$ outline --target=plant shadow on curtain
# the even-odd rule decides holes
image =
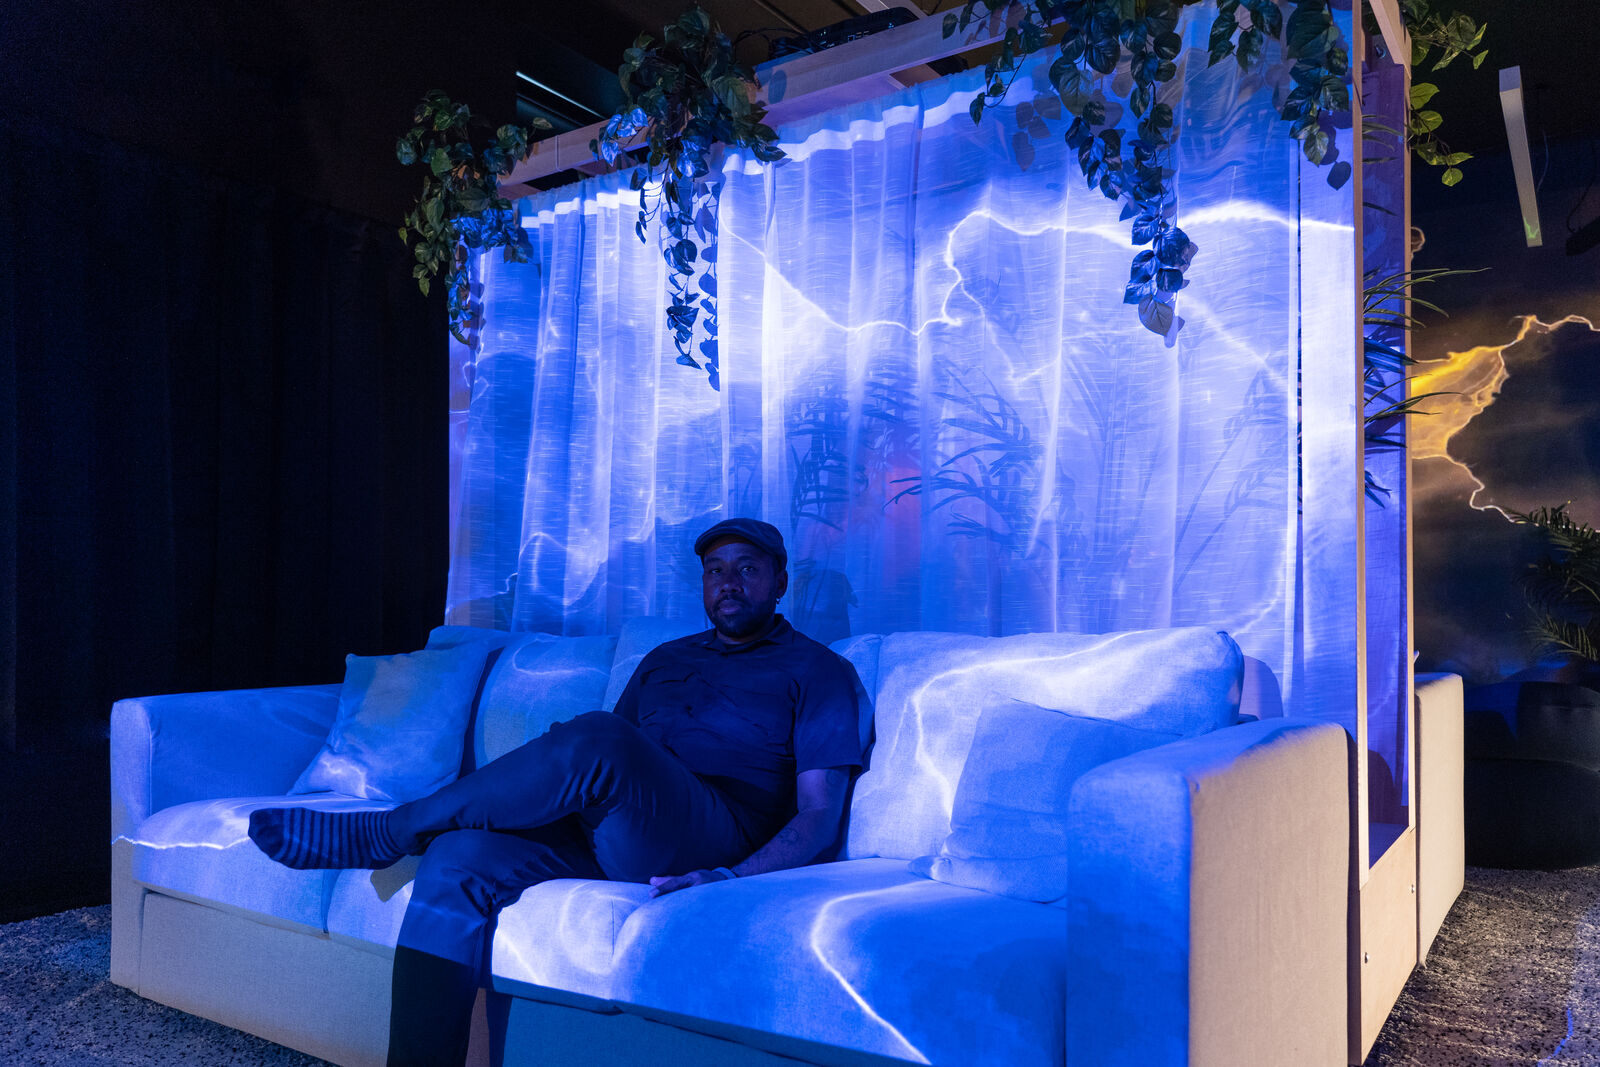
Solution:
[[[715,261],[722,390],[675,362],[663,315],[667,279],[655,241],[638,242],[626,175],[610,175],[535,197],[522,207],[537,253],[527,265],[478,260],[487,324],[476,350],[458,349],[453,415],[453,542],[448,621],[567,633],[611,632],[635,614],[702,618],[692,537],[723,515],[758,515],[782,528],[792,551],[788,617],[817,639],[914,629],[994,634],[1204,625],[1227,630],[1291,686],[1297,513],[1294,143],[1282,135],[1266,89],[1241,84],[1232,63],[1205,70],[1203,39],[1189,61],[1178,158],[1178,221],[1201,247],[1178,308],[1186,323],[1171,343],[1146,331],[1121,297],[1134,251],[1118,207],[1084,185],[1062,137],[1071,116],[1024,78],[975,128],[965,110],[982,79],[974,71],[780,129],[789,160],[770,168],[732,153],[723,159]]]

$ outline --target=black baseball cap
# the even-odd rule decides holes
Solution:
[[[698,536],[694,544],[694,551],[701,559],[720,539],[735,538],[746,542],[762,550],[774,560],[775,569],[780,572],[786,569],[788,557],[781,533],[776,527],[763,521],[750,518],[738,517],[724,520],[717,523]]]

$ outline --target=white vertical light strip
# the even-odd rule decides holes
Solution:
[[[1520,67],[1514,66],[1499,70],[1499,90],[1527,246],[1539,247],[1543,244],[1526,129],[1520,71]]]
[[[585,112],[598,118],[606,118],[590,107],[570,97],[565,95],[521,71],[515,71],[516,77],[529,83],[538,89],[580,109]]]

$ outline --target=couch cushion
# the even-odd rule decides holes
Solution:
[[[467,626],[440,626],[429,633],[428,648],[447,648],[470,642],[486,642],[494,651],[488,661],[488,670],[473,707],[473,737],[466,770],[480,766],[546,731],[553,724],[602,707],[617,642],[613,636],[566,637],[536,632],[513,633]]]
[[[528,888],[515,903],[501,911],[493,943],[492,971],[495,978],[603,999],[610,996],[616,942],[630,914],[650,900],[650,885],[640,883],[557,878]],[[570,1003],[570,998],[546,995],[540,998]]]
[[[308,806],[331,811],[373,810],[388,807],[370,800],[325,795],[235,798],[192,802],[167,808],[146,819],[127,839],[133,844],[132,876],[145,886],[168,894],[239,911],[275,926],[323,932],[328,896],[337,871],[298,871],[276,863],[261,852],[247,836],[249,814],[257,808],[273,806]]]
[[[386,957],[392,957],[405,911],[409,903],[420,856],[406,856],[387,868],[380,870],[355,870],[335,871],[327,909],[326,928],[331,939]]]
[[[1242,655],[1229,636],[1197,627],[1097,635],[1035,634],[996,638],[934,633],[903,633],[884,636],[878,654],[875,720],[877,740],[870,768],[857,783],[850,813],[846,855],[910,858],[937,850],[947,834],[955,791],[981,712],[1010,699],[1186,738],[1235,722]]]
[[[1064,1050],[1066,915],[1062,910],[928,881],[907,873],[902,861],[869,859],[817,865],[690,889],[651,901],[632,913],[622,931],[611,995],[625,1010],[709,1019],[921,1062],[1060,1065]]]
[[[636,618],[624,623],[618,636],[613,663],[601,708],[612,711],[643,656],[666,641],[703,631],[706,627],[693,622],[649,616]]]
[[[516,902],[499,912],[490,969],[497,980],[541,987],[535,994],[541,999],[586,1005],[609,996],[614,944],[629,914],[650,898],[648,884],[559,878],[527,888]],[[327,912],[327,930],[331,938],[383,956],[391,956],[411,897],[418,859],[408,856],[384,871],[337,871]]]
[[[472,705],[490,648],[483,643],[466,643],[456,647],[377,657],[348,655],[338,712],[326,743],[289,792],[294,794],[330,791],[342,795],[397,802],[415,800],[455,780],[461,770],[463,745]]]
[[[868,751],[873,741],[874,729],[874,711],[873,696],[877,689],[877,677],[882,636],[875,633],[844,638],[831,643],[830,649],[848,661],[856,672],[858,705],[861,715],[860,738],[864,753]]]
[[[548,635],[519,635],[519,639],[507,644],[493,664],[480,697],[474,740],[474,765],[481,765],[546,732],[552,725],[601,708],[617,640],[609,636],[552,638]]]
[[[912,859],[909,871],[940,881],[1032,901],[1063,903],[1067,892],[1068,808],[1073,783],[1087,771],[1106,762],[1179,738],[1176,734],[1137,729],[1117,723],[1068,714],[1019,701],[1010,701],[987,708],[981,716],[954,795],[950,832],[937,853]]]

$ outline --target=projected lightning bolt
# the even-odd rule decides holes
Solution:
[[[971,211],[949,228],[937,258],[947,280],[931,294],[930,304],[939,310],[914,327],[895,319],[873,319],[853,323],[842,320],[806,293],[767,258],[766,251],[739,232],[724,232],[724,238],[738,241],[765,265],[768,284],[777,283],[781,303],[794,303],[799,319],[786,325],[786,331],[804,335],[820,323],[849,335],[880,328],[888,328],[917,339],[936,326],[964,327],[969,321],[952,309],[952,304],[969,293],[969,278],[960,266],[961,250],[966,244],[979,245],[982,239],[969,236],[969,228],[995,225],[1020,239],[1054,234],[1089,237],[1120,254],[1130,247],[1124,225],[1117,220],[1114,207],[1101,212],[1097,198],[1093,212],[1098,217],[1094,223],[1081,225],[1012,217],[987,207]],[[1303,223],[1260,205],[1231,202],[1184,214],[1184,224],[1191,232],[1203,235],[1210,226],[1235,226],[1244,221],[1270,225],[1291,233]],[[1224,341],[1244,353],[1255,353],[1255,347],[1244,339],[1224,334]],[[812,349],[819,364],[835,358],[830,346],[818,345]],[[815,368],[810,365],[796,368],[796,378],[802,378]],[[990,355],[1007,356],[1007,348],[997,345]],[[1038,375],[1021,375],[1021,381]],[[1304,225],[1323,225],[1309,220]]]
[[[1413,459],[1442,458],[1465,474],[1474,488],[1468,501],[1475,510],[1495,512],[1505,516],[1505,510],[1489,502],[1478,503],[1487,486],[1466,464],[1449,453],[1450,440],[1494,403],[1511,374],[1506,357],[1509,350],[1532,337],[1541,337],[1567,325],[1582,325],[1595,332],[1595,324],[1583,316],[1571,315],[1547,324],[1533,315],[1521,316],[1517,334],[1511,341],[1498,345],[1477,346],[1462,352],[1452,352],[1443,360],[1422,362],[1412,379],[1412,394],[1440,392],[1448,395],[1428,398],[1421,407],[1431,414],[1411,421],[1408,431]]]

